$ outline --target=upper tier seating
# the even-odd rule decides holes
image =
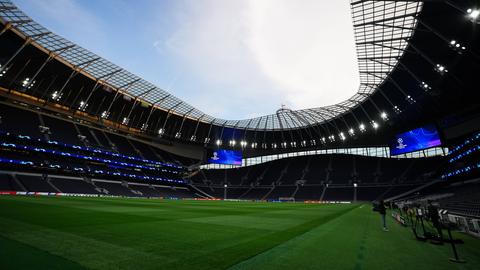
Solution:
[[[50,135],[50,139],[70,144],[78,145],[82,145],[82,142],[78,139],[78,134],[73,123],[65,121],[59,120],[59,119],[42,115],[42,118],[46,126],[50,129],[51,133]]]
[[[2,121],[0,125],[0,130],[11,132],[17,134],[27,135],[32,136],[38,138],[43,138],[43,136],[39,129],[40,122],[39,121],[39,117],[37,113],[27,110],[19,109],[9,106],[0,103],[0,116],[2,117]]]

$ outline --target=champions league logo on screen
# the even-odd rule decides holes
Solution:
[[[415,151],[426,149],[442,145],[439,134],[435,126],[433,125],[428,125],[407,132],[396,135],[392,140],[389,145],[390,150],[390,154],[393,156]]]
[[[222,149],[218,149],[216,150],[212,150],[211,152],[207,153],[207,161],[210,163],[222,164],[235,165],[241,165],[242,163],[242,152],[240,151]]]
[[[398,144],[396,147],[398,149],[405,149],[403,148],[407,147],[407,145],[403,143],[403,139],[402,138],[398,138],[397,140]]]
[[[210,160],[214,160],[215,161],[219,160],[218,154],[215,150],[210,158]]]

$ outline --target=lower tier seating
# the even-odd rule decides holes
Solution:
[[[100,195],[108,195],[130,197],[158,197],[181,198],[194,198],[199,197],[187,187],[155,185],[151,185],[138,183],[128,183],[128,187],[122,185],[122,182],[117,181],[97,179],[91,180],[75,177],[56,175],[47,175],[28,173],[4,171],[6,172],[0,172],[0,192],[37,192],[60,193]]]

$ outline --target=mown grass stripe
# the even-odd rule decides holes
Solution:
[[[0,218],[0,235],[4,237],[45,251],[49,253],[75,262],[88,268],[97,269],[123,269],[131,256],[138,260],[138,266],[142,269],[147,269],[154,262],[164,263],[173,260],[172,258],[162,257],[149,253],[145,253],[131,248],[115,245],[97,240],[55,230],[36,225]]]
[[[351,207],[321,217],[281,231],[270,233],[253,240],[230,246],[226,248],[215,250],[209,254],[199,256],[191,258],[188,260],[177,261],[166,265],[165,268],[170,269],[225,269],[266,251],[287,241],[305,233],[312,229],[339,217],[351,211],[357,207],[352,205]]]

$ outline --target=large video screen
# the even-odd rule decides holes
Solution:
[[[222,164],[237,165],[241,165],[242,163],[242,152],[240,151],[221,149],[214,149],[216,150],[212,150],[208,151],[207,162],[210,163]]]
[[[396,135],[394,139],[390,142],[389,146],[390,150],[390,154],[393,156],[420,150],[442,145],[441,144],[441,140],[438,131],[434,125],[429,125]]]

